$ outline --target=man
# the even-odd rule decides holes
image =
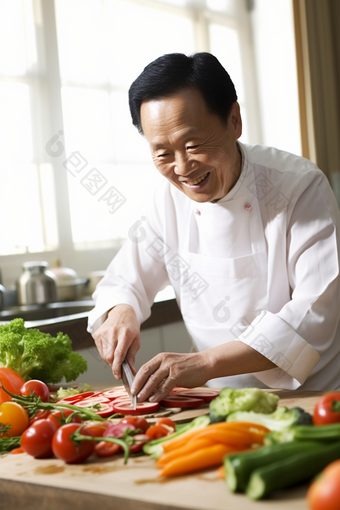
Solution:
[[[339,209],[326,177],[314,164],[302,158],[268,147],[243,145],[238,140],[242,132],[241,116],[235,90],[228,74],[214,56],[207,53],[199,53],[191,57],[180,54],[165,55],[148,65],[130,88],[129,99],[133,122],[149,143],[154,165],[165,178],[146,214],[144,241],[128,241],[112,262],[95,293],[96,305],[89,318],[89,328],[102,358],[109,363],[116,378],[121,376],[120,365],[125,358],[132,368],[140,343],[139,326],[148,318],[155,294],[171,282],[186,326],[198,353],[161,353],[141,367],[136,376],[132,390],[140,400],[160,401],[175,386],[195,387],[207,383],[216,386],[255,386],[276,388],[325,390],[340,387],[339,272],[339,242],[337,231],[340,224]]]

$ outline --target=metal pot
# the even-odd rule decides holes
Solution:
[[[58,301],[57,279],[53,273],[47,270],[48,264],[46,261],[30,261],[24,263],[22,267],[23,271],[17,282],[18,303],[22,305],[31,304],[44,304]]]
[[[74,280],[62,282],[58,281],[58,288],[60,301],[75,301],[83,297],[86,288],[90,280],[86,278],[81,278],[79,277]]]

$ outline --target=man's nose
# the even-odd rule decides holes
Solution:
[[[176,154],[175,162],[174,171],[177,175],[181,175],[183,176],[188,175],[194,171],[197,167],[197,163],[186,154],[178,154],[177,156]]]

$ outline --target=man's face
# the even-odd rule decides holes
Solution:
[[[215,114],[209,112],[201,94],[196,88],[186,88],[171,96],[159,99],[144,101],[141,106],[141,121],[144,134],[149,143],[154,164],[161,174],[165,176],[171,183],[193,200],[199,202],[215,201],[225,196],[236,183],[240,174],[241,158],[236,143],[242,132],[242,125],[238,103],[234,103],[233,107],[226,124]]]

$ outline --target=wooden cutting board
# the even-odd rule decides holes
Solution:
[[[161,480],[157,477],[158,471],[154,462],[147,457],[131,458],[125,466],[122,459],[99,459],[92,457],[82,465],[68,465],[56,459],[34,459],[25,454],[15,455],[10,454],[0,458],[0,510],[17,510],[23,508],[27,510],[83,510],[97,508],[101,510],[227,510],[272,510],[279,509],[286,510],[288,505],[290,510],[307,510],[305,498],[307,485],[284,491],[265,501],[252,502],[243,495],[229,493],[223,481],[217,478],[216,470],[210,470],[191,475],[171,479]],[[280,405],[299,406],[311,412],[320,393],[304,392],[274,391],[280,395]]]

